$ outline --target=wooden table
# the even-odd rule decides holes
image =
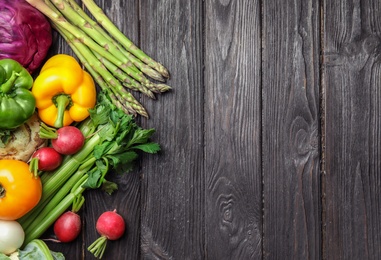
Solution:
[[[381,2],[377,0],[344,0],[332,1],[296,0],[292,1],[228,0],[212,1],[190,0],[96,0],[126,35],[151,56],[162,63],[170,70],[172,91],[157,97],[154,101],[142,96],[137,96],[149,112],[150,119],[136,118],[141,127],[157,129],[154,138],[163,147],[160,154],[142,156],[137,169],[128,175],[112,177],[121,185],[119,191],[111,196],[95,191],[86,193],[86,204],[82,211],[84,229],[81,238],[70,244],[48,244],[52,249],[63,252],[68,259],[95,259],[85,248],[98,237],[93,226],[100,212],[116,208],[125,218],[129,229],[121,240],[109,243],[104,258],[112,260],[133,259],[381,259],[381,59]],[[53,52],[72,53],[61,38],[57,38]]]

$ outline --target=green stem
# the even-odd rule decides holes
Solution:
[[[20,74],[14,71],[12,71],[12,74],[10,78],[0,86],[0,89],[2,93],[7,93],[11,90],[14,85],[15,80],[16,81]]]
[[[29,163],[29,168],[30,172],[32,172],[35,177],[39,176],[38,172],[39,172],[38,166],[39,160],[37,157],[35,157],[31,159]]]
[[[79,130],[80,130],[87,140],[91,135],[95,134],[94,133],[96,128],[92,121],[90,117],[88,117],[78,125]]]
[[[59,0],[50,0],[56,7],[65,17],[67,20],[75,25],[79,28],[96,42],[110,53],[111,53],[119,60],[124,63],[128,63],[128,60],[109,39],[110,38],[103,36],[105,35],[94,28],[92,23],[88,23],[84,18],[79,15],[77,11],[73,9],[71,5],[67,1]]]
[[[112,101],[112,104],[123,111],[127,114],[131,114],[135,116],[137,115],[137,112],[128,104],[130,103],[125,102],[120,100],[119,96],[117,96],[113,93],[115,92],[108,91],[108,95],[109,95]]]
[[[82,149],[76,154],[72,156],[68,156],[57,170],[48,174],[44,174],[41,179],[43,184],[42,196],[39,202],[35,208],[19,220],[22,225],[28,226],[30,221],[33,221],[36,216],[46,205],[51,198],[67,181],[81,166],[81,164],[86,164],[89,160],[93,160],[91,154],[93,151],[95,146],[100,142],[101,138],[97,133],[88,139]],[[91,157],[90,159],[87,157]]]
[[[97,52],[118,66],[126,70],[126,73],[130,72],[131,68],[127,66],[121,61],[108,51],[108,49],[101,46],[91,38],[79,28],[73,25],[60,13],[55,11],[48,5],[41,0],[25,0],[29,3],[50,19],[52,23],[63,28],[68,31],[80,41],[94,51]]]
[[[93,166],[96,160],[91,154],[86,162],[80,166],[77,170],[61,188],[58,191],[55,195],[42,201],[40,201],[38,205],[30,212],[19,221],[25,231],[28,232],[34,229],[38,222],[37,220],[45,217],[49,213],[51,208],[55,205],[59,203],[59,201],[63,199],[66,194],[67,194],[83,175],[87,173],[89,169]]]
[[[143,85],[139,84],[136,80],[116,66],[116,65],[110,62],[107,59],[103,59],[99,54],[95,53],[95,55],[110,72],[117,78],[121,81],[123,85],[130,89],[141,92],[142,93],[153,99],[155,99],[155,97],[151,90],[150,90]]]
[[[42,122],[41,121],[40,126],[39,137],[43,139],[56,139],[58,136],[57,129],[49,126]]]
[[[139,114],[147,118],[149,117],[147,112],[144,107],[140,104],[133,95],[121,86],[116,88],[115,89],[115,93],[118,99],[122,102],[128,102],[131,107]]]
[[[39,219],[35,221],[36,226],[32,229],[25,231],[26,237],[25,235],[24,245],[28,244],[31,240],[38,238],[53,224],[55,220],[67,210],[73,202],[74,198],[82,194],[85,190],[81,185],[87,181],[88,176],[84,175],[79,181],[81,184],[79,187],[64,197],[64,199],[60,200],[58,204],[52,209],[47,206],[45,211],[49,210],[49,214],[46,214],[44,218]]]
[[[50,214],[51,210],[53,210],[56,205],[58,205],[61,200],[71,191],[73,186],[85,175],[86,171],[76,171],[69,179],[47,203],[42,207],[36,209],[35,212],[32,217],[22,222],[22,226],[26,234],[27,233],[31,232],[35,229],[36,229],[39,224],[40,220],[45,218],[46,216]]]
[[[115,46],[122,55],[123,53],[125,57],[132,63],[131,66],[136,66],[136,69],[140,69],[143,73],[152,78],[156,80],[164,82],[165,80],[161,74],[147,65],[143,63],[140,59],[137,58],[131,53],[126,50],[118,43],[111,37],[91,18],[84,11],[74,0],[67,0],[74,10],[78,13],[81,18],[85,20],[89,24],[96,30],[100,33],[101,33],[104,38]]]
[[[57,108],[57,116],[56,120],[53,127],[60,128],[64,125],[64,117],[65,111],[70,103],[71,101],[70,97],[68,95],[64,94],[59,94],[55,99],[55,104]]]
[[[87,156],[93,152],[95,146],[100,142],[101,138],[98,134],[96,134],[86,141],[86,142],[81,150],[70,158],[67,162],[61,165],[57,170],[52,173],[50,178],[45,182],[43,184],[43,195],[41,199],[42,201],[46,198],[48,198],[57,191],[78,168],[82,164],[84,163]]]
[[[123,45],[125,49],[129,51],[142,61],[159,72],[165,78],[169,78],[169,73],[167,69],[162,65],[151,58],[145,53],[140,49],[120,31],[105,14],[101,8],[97,6],[93,0],[82,0],[82,1],[90,12],[95,18],[119,43]]]
[[[45,257],[42,259],[44,260],[54,260],[57,258],[53,257],[52,253],[47,245],[43,240],[39,239],[35,239],[28,243],[24,249],[26,251],[37,250],[35,251],[39,250],[41,252],[41,256]],[[18,257],[15,258],[19,259]],[[28,255],[27,257],[29,258]],[[30,250],[29,249],[30,247]]]
[[[83,205],[85,201],[85,199],[83,195],[78,195],[80,196],[75,197],[72,205],[72,209],[71,211],[75,213],[76,213],[80,210]]]
[[[102,258],[106,248],[108,239],[104,236],[102,236],[97,239],[87,248],[89,252],[91,252],[96,258],[100,259]]]

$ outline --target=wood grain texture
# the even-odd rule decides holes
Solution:
[[[326,259],[379,259],[381,255],[381,230],[380,219],[381,215],[380,192],[380,165],[381,157],[380,135],[381,131],[380,118],[380,88],[381,20],[380,16],[381,6],[379,1],[340,1],[334,4],[327,0],[324,5],[324,73],[325,109],[326,113],[325,120],[325,155],[326,159],[325,170],[326,174],[324,180],[326,209],[324,223],[325,223],[324,252]]]
[[[142,125],[146,128],[154,127],[157,131],[153,139],[162,145],[162,150],[159,155],[151,156],[144,156],[142,183],[141,246],[143,259],[203,259],[205,253],[204,240],[204,193],[205,173],[203,167],[203,120],[204,116],[203,105],[203,80],[202,10],[202,1],[196,1],[150,0],[141,2],[141,48],[152,57],[166,66],[169,70],[172,76],[167,83],[174,88],[171,92],[157,96],[156,102],[143,97],[142,102],[146,107],[151,117],[149,120],[143,120]]]
[[[204,141],[205,147],[204,161],[206,184],[205,225],[207,259],[260,259],[262,254],[262,235],[261,160],[260,154],[261,136],[261,91],[261,80],[260,1],[205,1],[205,73],[204,114],[205,134]]]
[[[263,102],[263,154],[264,216],[263,231],[264,259],[321,259],[320,244],[321,235],[320,222],[320,215],[321,207],[319,149],[319,49],[320,30],[319,23],[320,15],[318,1],[293,1],[289,0],[276,4],[272,1],[263,1],[263,88],[262,92]]]

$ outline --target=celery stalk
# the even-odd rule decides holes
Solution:
[[[46,215],[40,219],[36,220],[36,225],[29,231],[25,232],[25,236],[24,245],[28,244],[31,240],[38,238],[53,224],[56,219],[68,209],[73,202],[76,197],[82,194],[86,190],[81,185],[87,181],[88,175],[84,175],[77,183],[74,189],[63,199],[58,203],[55,207],[49,208],[50,214]]]
[[[70,178],[58,191],[55,195],[51,197],[51,199],[38,204],[33,210],[29,217],[20,223],[27,234],[31,230],[35,229],[36,225],[40,225],[38,220],[43,218],[50,213],[53,208],[57,204],[69,193],[71,189],[90,168],[95,164],[95,159],[92,155],[91,158],[84,164],[79,167],[79,168]]]

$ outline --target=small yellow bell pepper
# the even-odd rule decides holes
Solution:
[[[93,108],[96,102],[96,88],[93,79],[90,74],[83,70],[75,58],[66,54],[57,54],[48,59],[41,69],[40,73],[35,80],[32,89],[32,93],[36,100],[36,105],[40,119],[46,124],[58,128],[69,125],[74,122],[80,122],[89,116],[88,109]]]

